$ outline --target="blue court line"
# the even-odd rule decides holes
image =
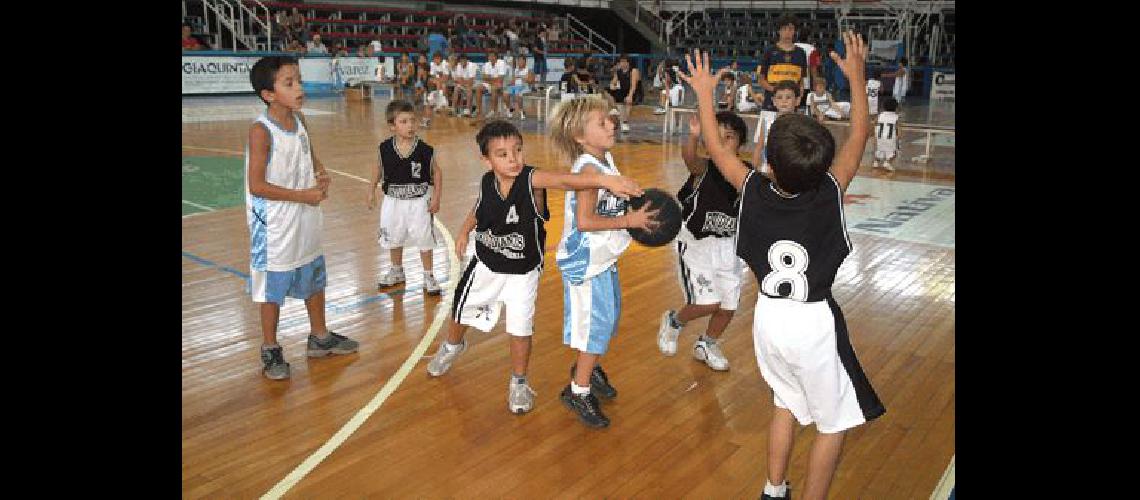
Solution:
[[[347,313],[356,311],[372,303],[387,299],[393,300],[398,296],[422,290],[422,286],[391,291],[386,293],[382,292],[373,296],[358,298],[347,304],[337,304],[326,301],[326,313],[337,314]],[[182,250],[182,256],[206,267],[229,273],[243,279],[245,283],[245,293],[249,293],[250,282],[249,275],[228,266],[223,266]],[[308,322],[307,316],[297,316],[285,321],[279,321],[278,331]],[[438,282],[441,286],[447,284],[446,280]]]

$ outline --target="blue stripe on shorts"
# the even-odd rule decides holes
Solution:
[[[606,353],[611,340],[616,334],[621,311],[621,292],[616,265],[586,280],[575,288],[588,287],[590,298],[590,310],[584,327],[588,332],[585,352],[601,355]],[[571,309],[576,306],[571,302],[571,286],[564,277],[564,344],[572,346],[572,314]]]
[[[286,296],[304,300],[325,289],[327,279],[325,262],[323,254],[309,263],[293,270],[280,272],[270,271],[266,272],[266,301],[283,305]]]

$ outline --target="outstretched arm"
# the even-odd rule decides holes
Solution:
[[[698,49],[692,55],[686,54],[686,59],[689,75],[682,73],[679,77],[692,87],[698,98],[698,110],[701,128],[706,131],[716,131],[715,108],[713,100],[714,89],[721,77],[729,68],[722,68],[714,75],[711,71],[711,59],[707,53],[702,54]],[[716,166],[737,191],[741,191],[749,169],[738,157],[723,144],[718,133],[705,133],[704,144]]]
[[[847,55],[842,59],[833,51],[830,56],[850,82],[851,98],[850,134],[836,156],[830,171],[838,183],[841,191],[845,192],[848,185],[856,174],[867,143],[870,127],[868,100],[866,92],[865,65],[867,49],[861,36],[848,31],[843,36]]]
[[[591,189],[606,189],[623,198],[642,195],[644,193],[636,181],[629,177],[616,175],[609,175],[593,172],[576,174],[551,172],[536,169],[531,178],[531,184],[533,189],[555,189],[571,191],[577,191]]]
[[[652,229],[658,224],[652,218],[658,211],[647,212],[648,204],[642,206],[640,210],[629,211],[624,215],[616,217],[607,217],[599,215],[594,211],[597,204],[597,188],[592,188],[576,190],[577,204],[577,210],[576,214],[578,229],[582,231],[593,231],[638,228]],[[585,166],[580,174],[570,174],[572,175],[597,174],[596,168],[589,166]]]
[[[697,145],[700,139],[700,129],[698,116],[694,115],[689,118],[690,136],[685,142],[682,149],[682,158],[691,174],[698,175],[703,175],[707,166],[707,162],[702,162],[696,153]]]

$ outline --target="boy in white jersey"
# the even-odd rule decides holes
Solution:
[[[884,97],[883,106],[884,110],[877,118],[874,132],[875,148],[873,164],[873,168],[883,168],[889,171],[895,171],[890,162],[897,154],[898,146],[898,123],[899,117],[896,111],[899,104],[892,96]]]
[[[767,160],[766,147],[768,135],[772,124],[778,116],[782,116],[794,111],[800,100],[798,94],[799,87],[795,81],[780,81],[775,84],[772,96],[773,104],[777,111],[773,113],[769,111],[762,111],[753,140],[754,146],[751,160],[753,165],[757,165],[761,172],[771,172]]]
[[[882,70],[874,70],[871,77],[867,79],[867,84],[866,88],[868,97],[869,113],[873,119],[879,112],[879,99],[882,88],[882,84],[879,78]]]
[[[814,84],[814,91],[808,94],[806,101],[811,115],[821,122],[826,118],[837,120],[843,119],[849,117],[851,105],[850,102],[838,102],[833,99],[831,94],[826,91],[826,81],[821,78],[817,78]]]
[[[443,60],[441,52],[437,52],[432,55],[432,60],[429,65],[429,86],[430,90],[425,98],[425,102],[431,109],[433,113],[445,108],[448,104],[446,96],[446,85],[450,72],[450,68],[447,62]]]
[[[380,278],[378,286],[382,288],[405,282],[402,257],[405,246],[419,249],[423,268],[424,292],[430,295],[439,295],[441,290],[433,275],[432,249],[439,246],[440,240],[433,227],[434,215],[439,209],[442,192],[442,175],[434,149],[417,136],[414,106],[407,101],[395,100],[387,105],[385,113],[392,135],[378,146],[378,164],[373,171],[367,199],[367,207],[370,211],[376,205],[376,187],[383,181],[383,197],[381,204],[378,241],[381,247],[389,250],[392,266]]]
[[[472,100],[474,81],[477,74],[477,69],[475,64],[470,62],[465,54],[461,54],[458,58],[458,63],[452,69],[451,73],[454,86],[451,102],[456,112],[457,116],[464,117],[468,116],[473,105]]]
[[[652,230],[658,224],[651,218],[657,211],[647,212],[648,204],[635,211],[627,211],[626,202],[607,189],[582,189],[566,193],[563,232],[557,251],[557,260],[564,286],[564,343],[578,352],[576,362],[570,369],[572,378],[559,397],[587,425],[594,428],[609,426],[609,420],[602,412],[595,393],[611,399],[617,394],[598,362],[616,333],[621,310],[621,293],[617,274],[616,261],[629,245],[631,238],[626,229],[642,227]],[[560,103],[550,118],[550,136],[556,150],[565,157],[574,159],[571,169],[572,174],[593,174],[620,175],[608,151],[614,144],[616,127],[609,103],[602,96],[590,95]]]
[[[475,83],[473,98],[475,111],[472,116],[478,120],[484,118],[491,118],[499,107],[503,92],[504,80],[509,74],[510,69],[506,62],[498,58],[497,52],[493,49],[488,49],[488,61],[482,67],[482,81]],[[490,111],[480,113],[484,108],[481,100],[484,93],[490,94]],[[473,126],[477,121],[472,121]],[[480,117],[481,113],[486,117]]]
[[[247,218],[251,236],[251,289],[253,301],[259,303],[263,342],[261,353],[264,376],[276,380],[290,377],[290,365],[285,361],[276,337],[280,308],[287,296],[304,300],[310,321],[311,332],[308,338],[307,355],[311,357],[351,353],[357,351],[358,343],[326,329],[324,288],[327,274],[321,246],[322,216],[319,205],[327,196],[330,180],[310,141],[304,119],[300,112],[304,98],[299,67],[295,58],[271,55],[256,62],[249,75],[252,87],[269,109],[250,126],[245,162]]]
[[[482,176],[478,201],[469,213],[458,235],[455,251],[463,259],[467,251],[468,234],[475,230],[472,246],[474,251],[456,288],[449,331],[426,369],[431,376],[441,376],[467,347],[464,335],[467,326],[473,326],[487,333],[497,323],[501,307],[506,306],[506,331],[510,335],[511,379],[508,388],[508,408],[512,413],[521,414],[532,410],[535,394],[526,381],[539,279],[543,268],[546,236],[545,223],[549,218],[545,189],[608,189],[622,197],[642,194],[635,181],[626,177],[596,173],[579,175],[544,171],[525,164],[521,134],[515,126],[503,120],[488,121],[476,136],[483,162],[491,170]]]
[[[738,83],[736,103],[736,111],[740,113],[749,113],[759,110],[764,98],[763,92],[756,92],[753,87],[751,81],[751,74],[744,72],[738,72]]]
[[[524,56],[520,56],[515,59],[515,66],[513,74],[511,78],[512,84],[507,88],[508,100],[508,118],[513,118],[515,109],[518,108],[520,121],[526,119],[523,107],[523,94],[529,90],[534,81],[534,74],[530,72],[527,66],[527,58]]]

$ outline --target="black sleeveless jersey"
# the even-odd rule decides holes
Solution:
[[[735,235],[739,208],[739,196],[736,190],[715,165],[709,158],[704,174],[694,180],[690,212],[684,216],[686,228],[698,240],[709,236],[722,237],[731,237]],[[751,171],[752,165],[745,160],[745,164]]]
[[[524,274],[536,268],[542,268],[546,235],[544,224],[550,216],[545,197],[545,189],[541,200],[534,199],[531,178],[536,169],[528,165],[523,167],[508,193],[504,196],[500,192],[494,172],[486,172],[481,179],[480,197],[476,207],[476,224],[475,245],[477,258],[494,272],[508,274]]]
[[[385,195],[400,199],[412,199],[424,196],[427,192],[428,186],[433,184],[431,176],[431,168],[434,152],[433,148],[416,137],[412,150],[407,156],[402,156],[396,150],[393,136],[382,142],[379,146],[379,158],[383,167],[383,181],[382,185]]]
[[[747,176],[743,189],[739,214],[740,225],[737,237],[737,255],[745,261],[755,274],[761,292],[768,296],[810,302],[825,300],[831,296],[831,286],[838,269],[851,249],[842,208],[842,194],[833,176],[828,172],[817,188],[788,198],[778,192],[769,178],[754,171]]]

